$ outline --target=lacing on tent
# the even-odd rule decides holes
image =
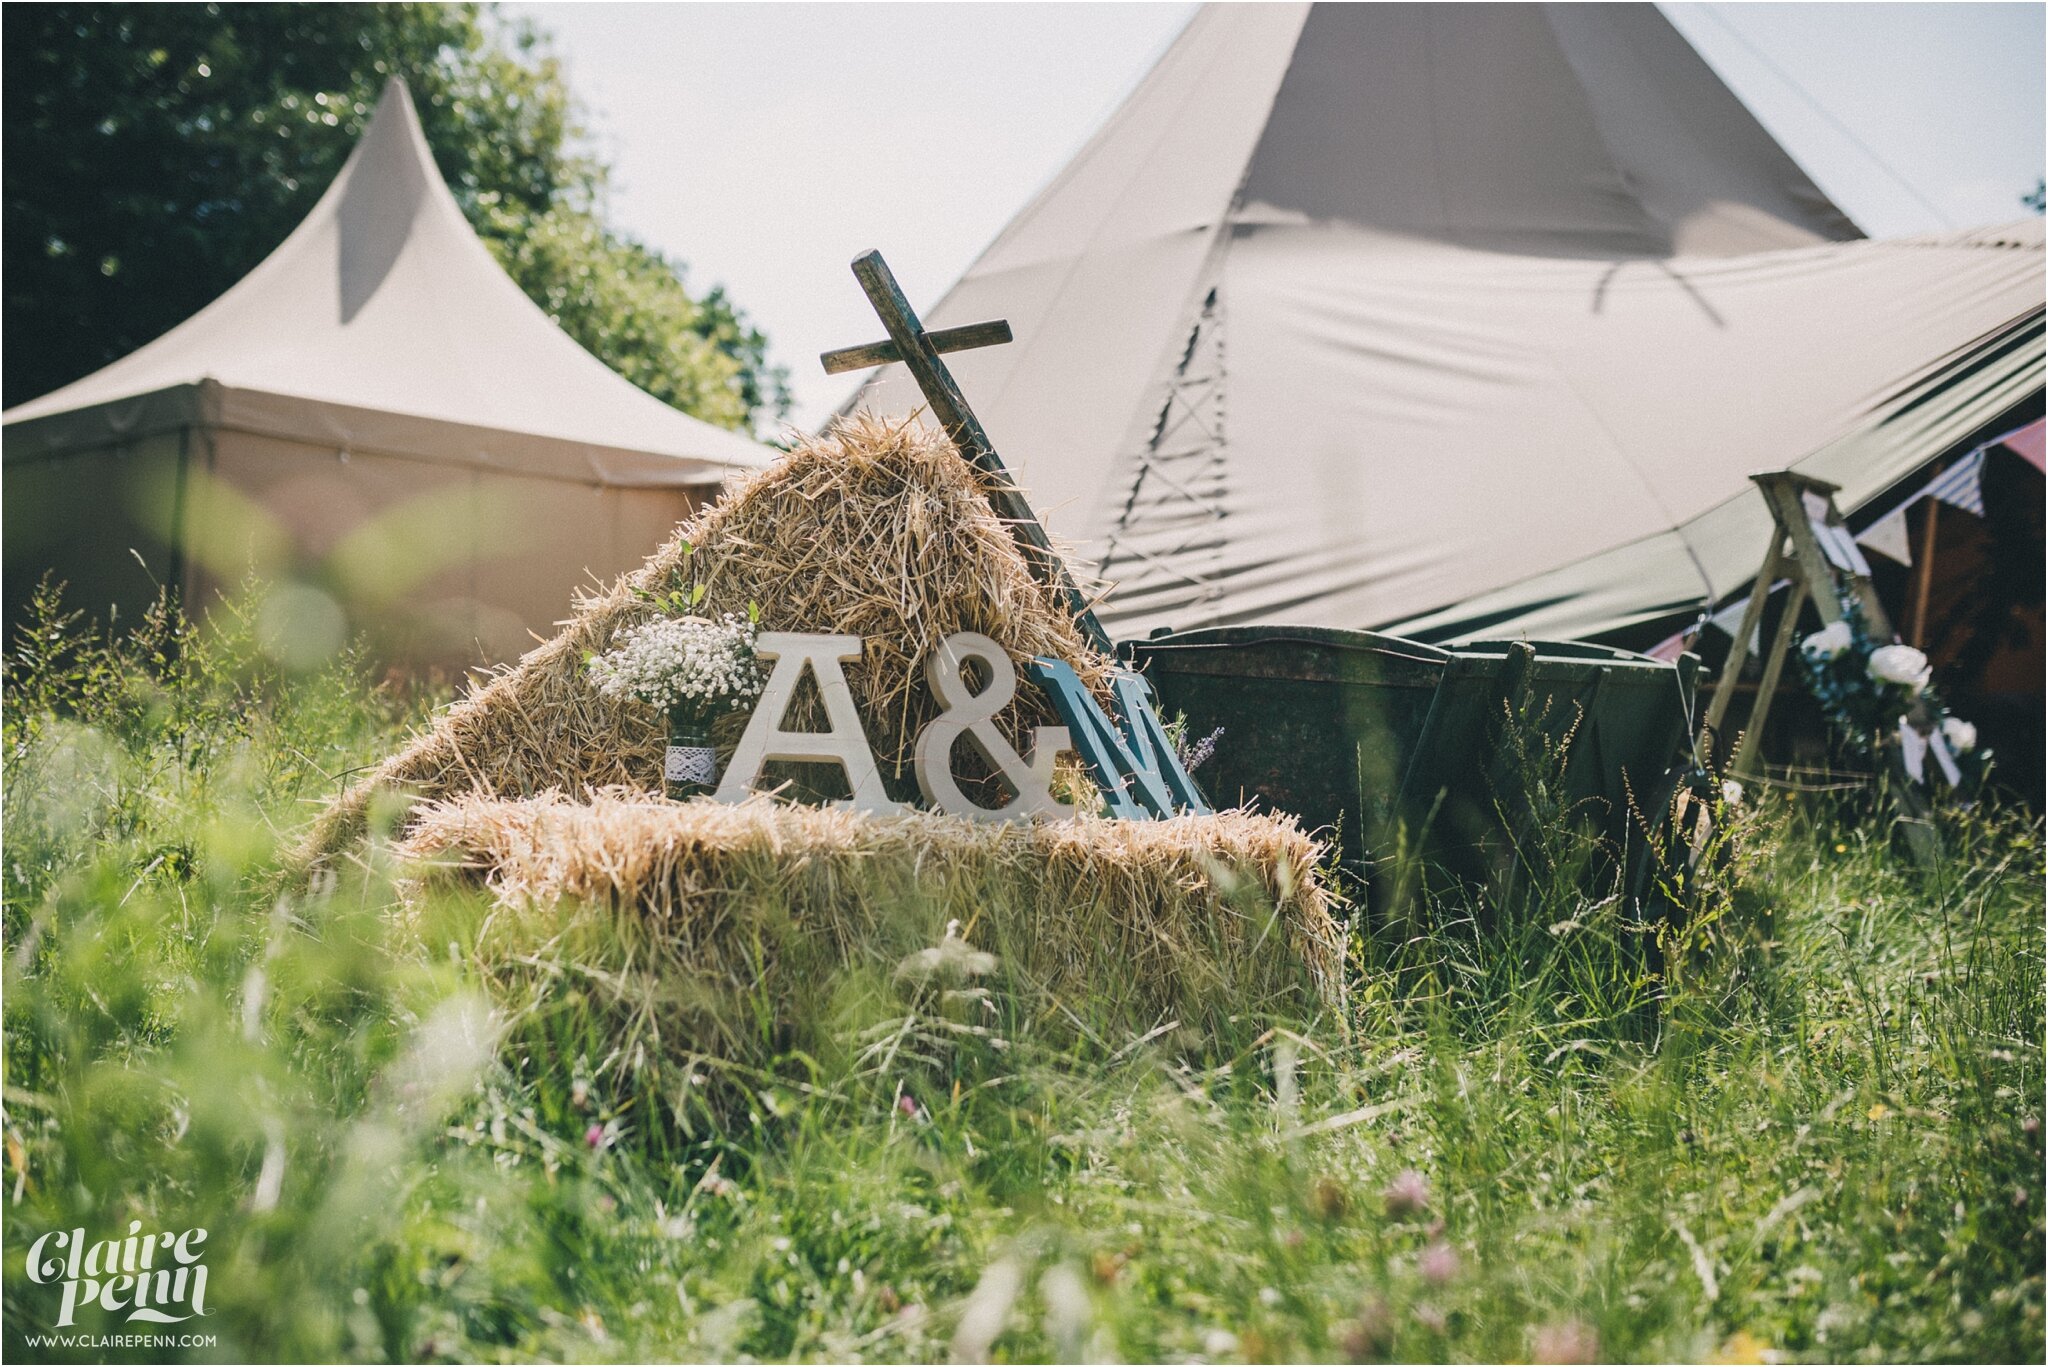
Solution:
[[[1218,576],[1226,544],[1222,531],[1229,485],[1225,432],[1225,315],[1219,289],[1212,288],[1203,301],[1151,434],[1137,456],[1135,470],[1100,560],[1100,573],[1127,594],[1141,594],[1191,621],[1203,621],[1224,595]]]

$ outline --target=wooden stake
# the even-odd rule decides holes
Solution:
[[[1797,633],[1799,615],[1809,594],[1805,578],[1795,576],[1788,589],[1782,615],[1760,681],[1757,697],[1730,766],[1730,772],[1738,778],[1752,776],[1760,749],[1763,725],[1769,714],[1769,703],[1774,697],[1792,640]]]
[[[1753,584],[1749,600],[1716,684],[1703,727],[1703,738],[1718,749],[1723,724],[1761,619],[1770,592],[1784,568],[1783,532],[1774,519],[1770,542],[1761,570]]]
[[[1914,586],[1907,617],[1907,643],[1917,647],[1924,647],[1927,615],[1935,560],[1940,500],[1930,495],[1925,499],[1926,511],[1921,532],[1920,545],[1914,568]],[[1935,478],[1940,475],[1944,466],[1937,464],[1934,470]]]

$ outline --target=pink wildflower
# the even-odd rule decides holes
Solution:
[[[1599,1336],[1593,1328],[1580,1320],[1573,1319],[1539,1328],[1533,1336],[1532,1361],[1541,1364],[1593,1364],[1602,1360]]]
[[[1382,1194],[1387,1214],[1396,1218],[1403,1218],[1418,1213],[1427,1206],[1430,1194],[1426,1179],[1417,1169],[1409,1168],[1401,1171],[1385,1189]]]

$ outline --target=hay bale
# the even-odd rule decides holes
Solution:
[[[586,678],[585,659],[609,648],[617,630],[652,613],[642,594],[682,582],[704,586],[700,613],[744,612],[754,603],[766,630],[828,630],[862,635],[865,655],[845,671],[894,797],[914,795],[911,761],[916,734],[938,712],[917,668],[941,638],[958,631],[983,632],[1007,648],[1018,663],[1035,654],[1063,658],[1107,703],[1106,676],[1114,662],[1094,651],[1036,581],[986,497],[982,478],[938,432],[920,423],[856,418],[802,445],[694,516],[641,568],[579,603],[563,630],[507,670],[476,685],[402,752],[377,768],[316,821],[297,861],[302,868],[358,838],[378,794],[437,800],[467,793],[518,797],[556,789],[578,795],[618,785],[658,793],[664,734],[652,709],[601,697]],[[1036,689],[1025,688],[998,723],[1013,740],[1057,719]],[[729,748],[744,719],[734,716],[720,735]]]
[[[792,1055],[826,1060],[859,1022],[898,1012],[900,1001],[848,1024],[849,982],[886,997],[959,919],[963,940],[993,956],[1005,1030],[1078,1031],[1115,1046],[1176,1021],[1175,1043],[1193,1051],[1240,1048],[1275,1015],[1301,1021],[1340,998],[1342,937],[1316,869],[1321,849],[1289,818],[1237,812],[1156,822],[979,823],[925,811],[886,817],[766,801],[670,803],[616,790],[581,803],[556,794],[518,801],[473,797],[417,807],[401,856],[421,863],[410,897],[421,906],[452,887],[482,889],[491,907],[470,951],[504,996],[510,1015],[554,1009],[570,980],[603,1010],[607,1055],[752,1071]]]

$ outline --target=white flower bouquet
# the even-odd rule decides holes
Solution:
[[[702,617],[660,617],[622,629],[612,650],[588,658],[587,668],[602,697],[636,701],[662,710],[670,733],[663,774],[670,797],[681,797],[711,790],[718,771],[708,729],[716,716],[749,704],[762,690],[765,676],[755,651],[757,621],[728,613],[715,620]]]
[[[1853,749],[1875,759],[1904,744],[1900,729],[1910,725],[1920,737],[1937,737],[1953,762],[1953,773],[1962,777],[1954,786],[1971,792],[1982,785],[1991,757],[1988,751],[1977,751],[1976,727],[1948,712],[1933,684],[1932,667],[1925,653],[1911,645],[1875,641],[1866,629],[1860,604],[1853,598],[1844,598],[1841,618],[1801,641],[1800,656],[1811,689],[1837,735]]]
[[[1902,689],[1911,697],[1917,697],[1924,692],[1931,681],[1932,671],[1925,654],[1916,648],[1901,644],[1878,646],[1871,651],[1865,665],[1867,673],[1873,680]]]

